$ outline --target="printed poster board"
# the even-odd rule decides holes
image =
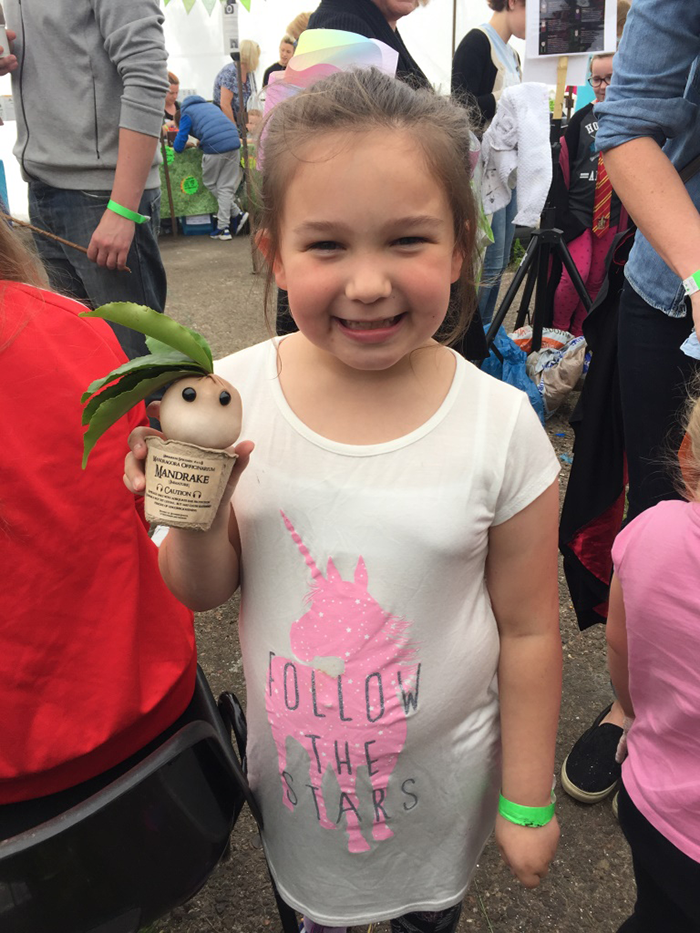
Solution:
[[[539,0],[538,56],[558,55],[592,54],[605,50],[605,0]]]
[[[217,212],[218,206],[217,201],[204,185],[202,181],[202,151],[198,148],[185,149],[182,153],[175,153],[172,148],[166,147],[166,156],[168,163],[175,215],[177,217],[185,217]],[[161,219],[171,218],[163,165],[160,169],[161,181]]]
[[[617,44],[617,0],[535,0],[526,6],[527,24],[525,80],[554,84],[557,80],[557,66],[561,56],[568,56],[567,84],[583,84],[587,76],[588,62],[591,55],[604,52],[615,52]]]
[[[223,45],[224,49],[224,54],[230,57],[232,53],[238,52],[239,48],[238,4],[233,0],[222,4]]]

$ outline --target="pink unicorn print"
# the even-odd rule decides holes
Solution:
[[[307,597],[308,610],[290,626],[291,659],[271,654],[266,695],[267,712],[277,749],[284,804],[291,810],[299,801],[294,787],[306,786],[311,791],[319,824],[326,829],[336,829],[344,815],[350,853],[368,851],[371,847],[361,830],[361,804],[356,791],[358,770],[366,767],[372,788],[372,838],[376,843],[392,838],[385,803],[389,781],[407,737],[407,716],[418,708],[420,668],[408,639],[409,623],[386,612],[368,592],[368,574],[363,558],[359,556],[352,581],[344,581],[330,558],[325,578],[286,515],[281,513],[285,524],[311,572],[312,584]],[[293,784],[287,769],[286,741],[289,736],[299,742],[309,755],[309,780]],[[321,783],[329,767],[336,778],[340,795],[330,814]]]

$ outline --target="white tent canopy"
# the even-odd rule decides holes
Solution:
[[[188,15],[181,0],[171,0],[166,10],[166,31],[171,69],[180,77],[183,88],[195,88],[207,98],[211,93],[210,87],[218,70],[227,61],[221,38],[221,11],[215,7],[210,18],[203,3],[197,2]],[[449,91],[452,45],[454,0],[431,0],[427,6],[419,8],[399,22],[399,29],[409,50],[438,89],[445,92]],[[289,22],[300,12],[315,8],[315,0],[251,0],[250,14],[242,7],[239,16],[240,38],[256,40],[262,49],[260,71],[277,60],[279,42]],[[457,42],[470,27],[489,19],[490,12],[485,0],[457,0]]]
[[[181,94],[195,92],[210,99],[215,75],[230,58],[224,51],[221,8],[217,2],[210,15],[203,2],[196,2],[188,14],[182,0],[170,0],[165,12],[165,34],[169,57],[168,68],[180,77]],[[427,6],[422,6],[400,22],[399,27],[403,38],[412,55],[440,92],[449,93],[454,18],[456,10],[456,36],[458,42],[469,29],[487,20],[491,14],[485,0],[431,0]],[[314,8],[316,0],[251,0],[251,9],[249,13],[240,4],[239,25],[240,38],[257,41],[262,49],[258,79],[260,84],[264,69],[277,60],[279,42],[289,22],[301,11]],[[7,122],[0,130],[0,158],[3,162],[8,181],[10,206],[14,216],[27,217],[26,188],[21,179],[18,166],[12,151],[16,136],[15,123]],[[11,94],[10,77],[0,78],[0,94]],[[522,55],[524,43],[517,43]]]

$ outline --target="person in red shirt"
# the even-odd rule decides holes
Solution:
[[[197,668],[192,613],[169,593],[158,571],[156,546],[150,541],[140,501],[127,491],[120,478],[128,431],[147,420],[141,404],[109,430],[93,453],[87,470],[82,470],[81,394],[91,382],[127,360],[112,331],[103,321],[82,318],[83,305],[44,289],[45,278],[40,266],[7,225],[0,222],[0,397],[2,401],[3,445],[0,503],[0,704],[0,839],[12,835],[64,810],[86,782],[105,775],[145,747],[177,720],[192,699]]]

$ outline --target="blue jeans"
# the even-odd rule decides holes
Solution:
[[[98,266],[77,250],[35,233],[34,238],[39,254],[47,269],[52,288],[95,308],[112,301],[127,301],[150,307],[160,312],[164,310],[166,295],[166,277],[159,250],[157,238],[160,212],[160,189],[146,189],[140,201],[139,212],[151,217],[151,221],[135,226],[135,234],[126,260],[131,272],[121,272]],[[111,192],[58,189],[40,182],[31,182],[29,186],[29,211],[32,224],[86,248],[107,207]],[[130,358],[147,354],[145,337],[119,325],[111,325],[126,355]]]
[[[479,294],[478,306],[483,325],[491,323],[498,298],[502,275],[509,262],[515,227],[512,222],[517,212],[517,191],[513,190],[511,200],[508,205],[493,215],[491,224],[494,240],[486,250]]]

